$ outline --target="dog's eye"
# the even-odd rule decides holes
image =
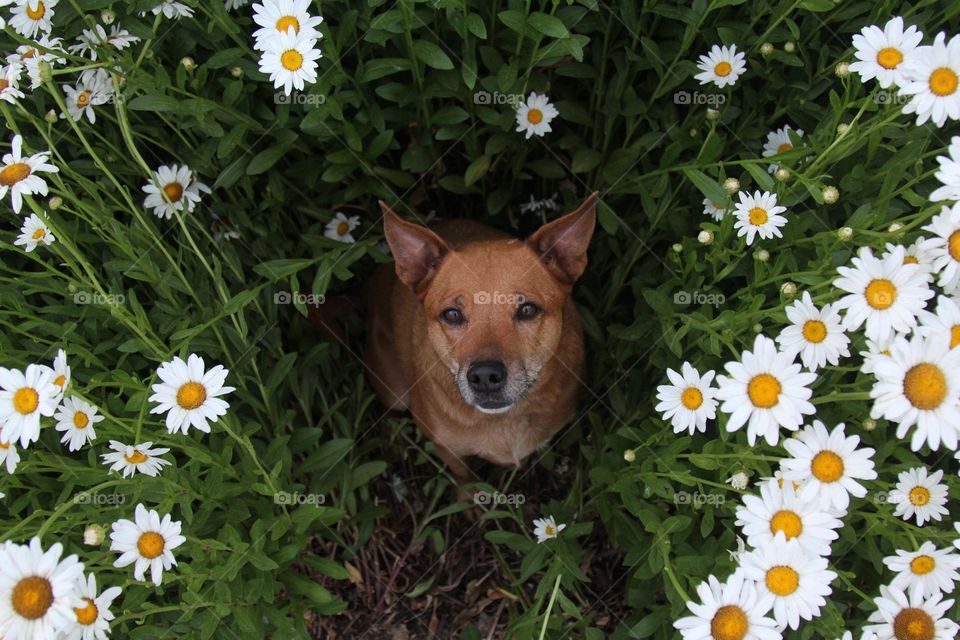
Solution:
[[[458,325],[463,323],[466,320],[458,308],[449,308],[444,310],[440,314],[440,319],[451,325]]]
[[[516,315],[516,319],[521,320],[530,320],[535,318],[540,314],[541,310],[537,305],[528,302],[522,304],[517,308]]]

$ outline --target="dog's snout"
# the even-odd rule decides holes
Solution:
[[[484,361],[472,364],[469,368],[467,374],[467,378],[470,388],[474,391],[480,393],[489,393],[501,390],[506,385],[507,372],[503,363],[498,361]]]

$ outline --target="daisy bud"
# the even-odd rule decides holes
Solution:
[[[731,195],[737,193],[740,189],[740,185],[739,181],[735,178],[730,177],[726,179],[723,183],[723,187],[726,192]]]
[[[626,462],[634,462],[636,458],[635,450],[628,449],[624,451],[623,457]]]
[[[61,207],[63,202],[61,197],[57,196],[52,196],[48,202],[48,207],[52,210],[56,210]]]
[[[849,131],[850,125],[846,123],[839,123],[836,129],[838,136],[843,136]]]
[[[196,64],[193,58],[188,56],[184,56],[180,61],[180,65],[183,66],[186,71],[191,71],[195,69]]]
[[[754,255],[757,260],[761,262],[767,262],[770,257],[769,251],[763,249],[759,249],[761,250],[756,251]]]
[[[232,67],[230,72],[232,77],[239,79],[243,77],[244,73],[242,68],[238,66]]]
[[[745,490],[749,483],[749,479],[746,473],[741,471],[732,475],[727,481],[734,490]]]
[[[835,67],[835,75],[840,78],[847,78],[850,74],[849,63],[845,62],[839,62]]]
[[[760,50],[761,54],[766,57],[773,53],[774,49],[774,44],[767,42],[765,42],[761,45]]]
[[[763,329],[763,325],[759,323],[755,323],[752,328],[754,332],[758,334],[762,333]]]
[[[791,298],[795,296],[797,292],[797,284],[788,281],[782,285],[781,290],[781,294],[787,298]]]
[[[39,77],[42,83],[46,83],[52,81],[52,69],[50,63],[42,59],[41,59],[38,64]]]
[[[683,248],[682,244],[678,243],[676,243],[672,245],[672,250],[678,254],[682,252]]]
[[[877,424],[875,420],[871,418],[867,418],[869,419],[864,420],[863,425],[864,431],[871,432],[875,430],[877,426]]]
[[[52,124],[56,123],[58,119],[57,113],[54,109],[50,109],[45,115],[44,118],[47,123]]]
[[[695,138],[699,135],[699,130],[695,128],[690,128],[689,133],[690,137]]]
[[[901,231],[904,227],[904,225],[898,222],[894,222],[889,226],[888,231],[890,233],[897,233]]]
[[[779,181],[783,182],[789,179],[791,175],[790,171],[787,168],[779,167],[775,172],[775,178]]]
[[[839,192],[837,188],[833,186],[827,186],[822,190],[822,194],[823,201],[827,204],[833,204],[837,202],[839,198]]]
[[[109,9],[105,9],[101,11],[101,20],[104,24],[109,26],[114,22],[116,18],[116,13]]]
[[[86,526],[83,533],[83,543],[89,546],[99,546],[104,541],[106,534],[105,528],[97,524],[91,524]]]
[[[845,226],[838,230],[837,234],[840,240],[845,242],[850,241],[853,237],[854,233],[852,227]]]
[[[709,230],[702,230],[698,235],[697,239],[701,244],[705,245],[709,245],[713,243],[714,239],[714,233]]]
[[[783,47],[785,52],[789,53],[793,53],[795,51],[796,47],[795,43],[792,41],[789,41],[785,42]]]
[[[708,108],[706,112],[706,118],[709,120],[715,120],[719,119],[720,115],[720,111],[712,108]]]

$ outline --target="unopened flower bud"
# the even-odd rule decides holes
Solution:
[[[706,112],[706,118],[709,120],[715,120],[719,119],[720,115],[720,111],[712,108],[708,108]]]
[[[845,123],[838,124],[836,129],[838,136],[844,136],[848,131],[851,125]]]
[[[770,256],[769,251],[764,249],[760,249],[755,252],[755,259],[761,262],[765,262],[769,261]]]
[[[796,295],[797,291],[797,284],[788,281],[782,285],[781,290],[781,294],[786,297],[790,298]]]
[[[731,195],[738,192],[740,189],[740,185],[739,181],[735,178],[730,177],[726,179],[723,183],[723,187],[726,192]]]
[[[823,201],[827,204],[833,204],[837,202],[839,198],[839,193],[838,189],[834,186],[827,186],[822,190],[822,194]]]
[[[780,167],[776,169],[774,176],[777,180],[783,182],[789,179],[791,175],[790,171],[784,167]]]
[[[672,250],[678,254],[682,252],[683,248],[682,244],[678,243],[676,243],[672,245]]]
[[[628,449],[624,451],[623,457],[626,462],[634,462],[636,458],[635,450]]]
[[[863,427],[865,431],[870,432],[874,431],[878,425],[875,420],[871,418],[867,418],[863,423]]]
[[[835,75],[840,78],[845,78],[849,77],[850,73],[849,63],[845,62],[839,62],[835,67]]]
[[[116,13],[109,9],[105,9],[101,11],[101,20],[104,24],[109,26],[114,22],[116,18]]]
[[[850,241],[853,237],[854,233],[852,227],[846,226],[838,230],[837,234],[840,240],[845,242]]]
[[[784,43],[783,47],[785,52],[789,53],[793,53],[795,51],[796,47],[795,43],[792,41],[788,41]]]
[[[56,210],[61,207],[63,202],[61,197],[57,196],[52,196],[48,201],[48,207],[52,210]]]
[[[230,69],[231,76],[238,79],[243,77],[244,74],[243,69],[239,66],[235,66]]]
[[[888,231],[890,233],[897,233],[901,231],[904,227],[904,225],[898,222],[894,222],[889,226]]]
[[[83,543],[89,546],[100,546],[106,537],[106,531],[101,525],[95,524],[91,524],[86,526],[83,533]]]
[[[706,245],[711,245],[714,240],[714,233],[709,230],[702,230],[698,235],[697,239],[701,244]]]
[[[774,44],[767,42],[765,42],[761,45],[760,50],[761,54],[766,57],[773,53],[774,49]]]
[[[186,71],[190,72],[196,68],[196,64],[193,58],[188,56],[184,56],[180,61],[180,65],[183,66]]]

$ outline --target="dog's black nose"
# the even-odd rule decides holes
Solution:
[[[469,368],[467,374],[467,378],[469,385],[474,392],[485,393],[495,392],[502,389],[506,382],[507,373],[505,367],[502,362],[496,361],[485,361],[472,364]]]

